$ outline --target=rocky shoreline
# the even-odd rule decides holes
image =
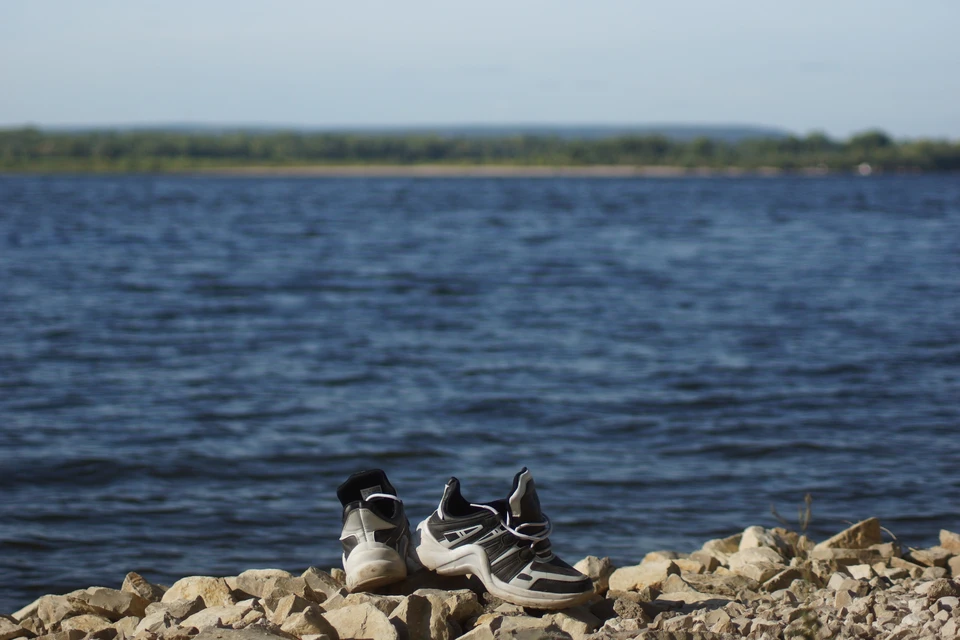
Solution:
[[[533,611],[495,599],[473,578],[444,578],[422,571],[377,593],[348,593],[343,587],[343,571],[309,568],[299,576],[276,569],[250,570],[234,577],[185,577],[169,587],[152,584],[136,573],[129,573],[119,589],[92,587],[62,595],[46,595],[9,616],[0,616],[0,640],[333,640],[362,639],[391,640],[606,639],[867,638],[902,640],[913,638],[960,639],[960,535],[941,530],[939,545],[923,549],[902,549],[896,540],[884,542],[879,521],[869,518],[817,544],[805,536],[780,528],[749,527],[735,536],[708,541],[695,553],[651,552],[637,566],[613,567],[608,558],[586,557],[576,567],[594,580],[597,594],[588,604],[561,611]]]

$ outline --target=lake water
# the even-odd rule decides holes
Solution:
[[[380,465],[399,489],[414,524],[434,508],[448,476],[457,475],[473,501],[504,497],[518,468],[530,466],[554,525],[553,546],[571,562],[589,553],[635,562],[658,547],[684,551],[752,524],[775,526],[771,505],[793,524],[805,492],[813,496],[812,535],[820,539],[863,517],[876,516],[907,545],[933,545],[940,527],[960,530],[960,180],[956,176],[696,179],[276,179],[173,177],[6,177],[0,177],[0,613],[15,610],[37,596],[97,584],[117,587],[130,569],[167,584],[186,574],[229,575],[251,567],[337,566],[340,509],[333,490],[352,471]]]

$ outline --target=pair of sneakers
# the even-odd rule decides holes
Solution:
[[[548,537],[551,530],[550,520],[542,513],[532,474],[525,468],[515,475],[508,499],[482,503],[470,503],[462,496],[458,478],[451,478],[447,483],[438,507],[433,514],[419,524],[415,538],[411,533],[402,502],[383,471],[378,469],[355,473],[338,488],[337,494],[344,507],[342,533],[343,561],[348,591],[363,591],[400,581],[421,566],[445,576],[472,575],[477,577],[491,594],[517,605],[545,609],[558,609],[578,605],[593,595],[592,581],[553,554]]]

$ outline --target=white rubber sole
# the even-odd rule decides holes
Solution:
[[[401,581],[407,577],[407,563],[395,550],[385,544],[373,542],[362,542],[355,547],[347,557],[343,559],[343,563],[346,575],[346,586],[348,591],[353,592],[367,590]]]
[[[417,526],[416,543],[416,552],[421,563],[424,567],[444,576],[455,576],[471,574],[477,576],[489,592],[500,599],[521,606],[542,609],[562,609],[578,605],[590,599],[593,595],[593,591],[577,594],[553,594],[534,592],[504,583],[490,572],[490,564],[485,551],[480,545],[466,545],[453,549],[447,549],[434,540],[426,530],[426,519]]]

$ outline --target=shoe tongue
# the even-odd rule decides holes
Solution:
[[[382,493],[397,496],[396,490],[387,478],[385,473],[380,468],[352,474],[337,490],[338,497],[343,505],[360,500],[366,500],[371,494]]]
[[[507,502],[511,517],[511,522],[518,524],[533,522],[543,522],[544,518],[532,475],[525,466],[514,478],[512,490]]]

